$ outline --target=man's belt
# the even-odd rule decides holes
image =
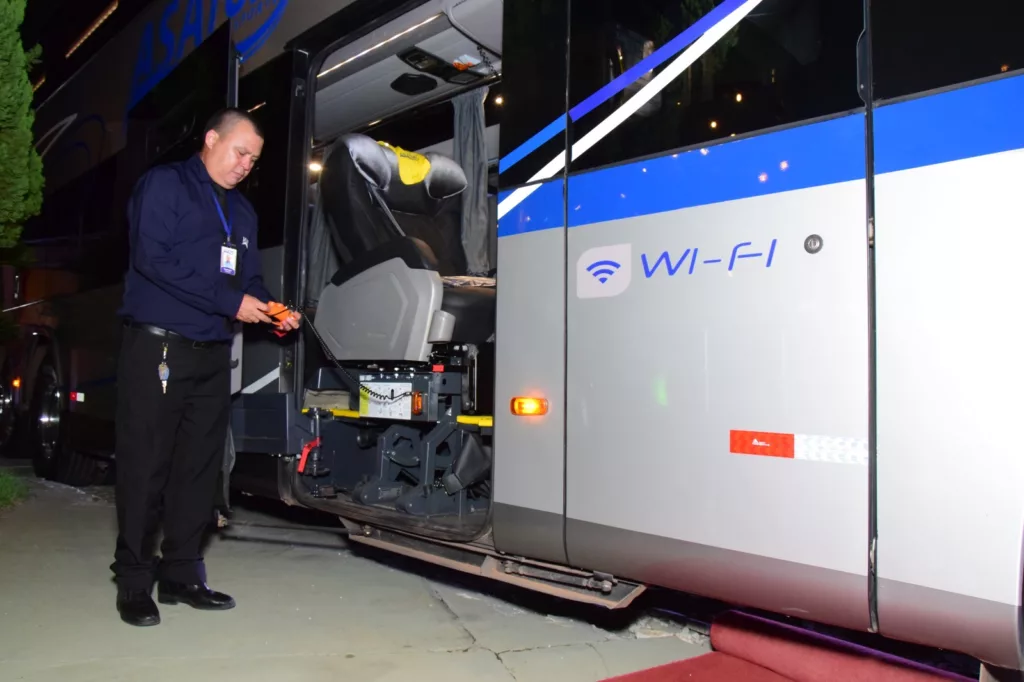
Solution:
[[[130,320],[125,320],[125,326],[129,328],[139,330],[157,336],[175,340],[175,341],[188,344],[195,348],[212,348],[219,347],[230,344],[232,342],[227,340],[205,341],[199,341],[193,340],[175,332],[152,325],[140,323]]]

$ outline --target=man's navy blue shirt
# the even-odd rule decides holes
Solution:
[[[139,323],[157,326],[197,341],[227,341],[233,337],[231,325],[246,293],[266,303],[273,299],[262,282],[261,262],[257,244],[257,216],[251,204],[238,190],[226,191],[228,209],[225,214],[231,227],[231,242],[237,250],[237,274],[234,278],[220,272],[221,247],[226,243],[227,236],[215,203],[214,183],[199,156],[195,155],[186,161],[155,167],[142,176],[136,185],[128,209],[130,233],[130,257],[121,316]]]

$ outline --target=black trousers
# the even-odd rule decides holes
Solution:
[[[125,327],[119,363],[116,427],[116,503],[119,532],[112,568],[121,589],[150,589],[157,578],[190,583],[206,580],[201,549],[206,531],[212,521],[214,500],[223,460],[230,405],[230,343],[201,348],[179,337],[159,336],[142,329]],[[166,344],[169,376],[165,394],[158,374]],[[156,534],[162,523],[163,533],[160,561],[154,559]]]

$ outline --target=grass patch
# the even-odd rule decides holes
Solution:
[[[6,471],[0,470],[0,510],[6,509],[12,506],[22,499],[28,492],[28,486],[24,480]]]

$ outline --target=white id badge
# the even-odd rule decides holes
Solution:
[[[237,250],[234,246],[223,245],[221,249],[220,266],[221,273],[231,276],[236,275],[237,265]]]

